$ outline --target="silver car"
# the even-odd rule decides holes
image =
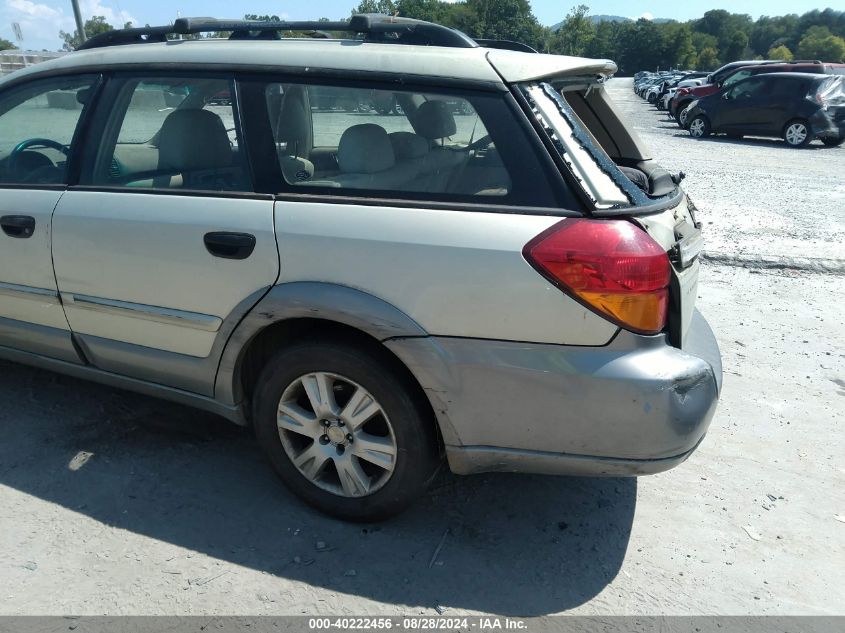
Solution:
[[[294,493],[327,513],[353,520],[374,520],[397,512],[421,494],[444,460],[455,474],[497,471],[614,476],[656,473],[683,462],[701,442],[715,410],[721,382],[720,355],[711,330],[694,307],[702,241],[694,205],[619,118],[602,84],[617,69],[612,62],[539,54],[513,42],[475,41],[456,31],[426,22],[369,15],[342,22],[263,23],[179,19],[173,26],[113,31],[93,38],[72,54],[11,74],[0,85],[0,357],[188,404],[252,427],[271,463]],[[228,39],[179,40],[180,35],[211,31],[232,33]],[[348,39],[325,39],[325,31],[349,33]],[[287,29],[304,37],[277,39]]]

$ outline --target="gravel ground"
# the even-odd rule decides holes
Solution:
[[[428,614],[491,613],[503,615],[602,614],[845,614],[845,465],[842,427],[845,408],[845,328],[842,317],[845,148],[792,150],[775,141],[694,141],[630,92],[630,79],[609,84],[621,108],[666,167],[688,173],[684,186],[697,203],[707,231],[708,257],[702,269],[699,304],[720,339],[726,372],[721,405],[705,442],[689,461],[671,472],[639,479],[588,479],[501,475],[440,478],[429,495],[403,516],[379,525],[348,525],[324,517],[299,504],[274,478],[249,434],[215,417],[166,403],[7,363],[0,363],[0,429],[0,614]]]

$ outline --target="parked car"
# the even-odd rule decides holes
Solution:
[[[734,137],[746,135],[782,137],[790,147],[804,147],[816,137],[828,146],[839,146],[845,139],[845,80],[842,76],[798,73],[773,73],[754,76],[741,80],[717,93],[694,102],[689,109],[689,133],[698,139],[713,133],[724,133]]]
[[[685,78],[677,83],[675,86],[671,87],[663,94],[659,103],[659,109],[668,110],[671,102],[678,90],[685,88],[690,88],[703,85],[705,80],[703,77],[697,77],[693,78]]]
[[[735,67],[721,79],[715,83],[677,93],[677,101],[670,105],[671,112],[680,127],[685,127],[688,121],[687,115],[684,111],[693,100],[715,93],[720,89],[731,85],[747,77],[762,74],[778,72],[799,72],[820,74],[845,74],[845,64],[833,63],[825,63],[818,61],[797,61],[788,63],[769,63]]]
[[[720,353],[708,324],[695,309],[702,235],[694,204],[616,114],[602,82],[617,70],[613,62],[505,50],[437,24],[368,14],[343,22],[262,23],[179,18],[170,26],[110,31],[90,39],[78,51],[0,79],[0,357],[200,407],[252,428],[272,465],[293,493],[325,512],[348,519],[375,520],[399,511],[421,494],[445,459],[453,472],[515,471],[552,474],[632,476],[664,471],[684,461],[701,443],[714,413],[721,384]],[[132,107],[132,95],[148,85],[185,95],[175,108],[164,110]],[[274,30],[345,32],[365,39],[271,39]],[[43,107],[43,95],[72,90],[81,109],[60,111]],[[365,100],[400,104],[393,112],[333,110],[340,104],[360,105]],[[229,31],[232,38],[166,42],[168,35]]]

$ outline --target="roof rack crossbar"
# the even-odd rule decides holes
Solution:
[[[469,48],[478,46],[475,41],[459,31],[441,25],[423,21],[377,14],[354,14],[349,21],[274,21],[222,20],[211,18],[179,18],[170,26],[145,27],[114,30],[94,36],[76,48],[81,50],[120,45],[164,41],[170,36],[212,32],[231,32],[230,39],[264,39],[277,37],[280,32],[305,32],[325,39],[328,30],[365,35],[365,41],[406,44],[417,44],[458,48]]]

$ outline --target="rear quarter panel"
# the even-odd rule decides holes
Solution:
[[[301,281],[326,282],[359,289],[390,303],[412,318],[430,335],[581,345],[602,345],[611,340],[618,328],[584,307],[547,282],[523,258],[522,249],[528,241],[562,218],[513,214],[291,201],[276,201],[275,218],[281,262],[280,284]]]

